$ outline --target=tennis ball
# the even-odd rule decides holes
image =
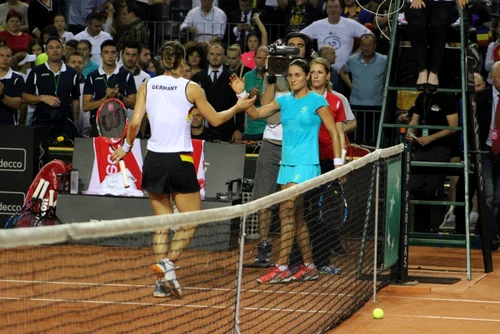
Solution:
[[[373,318],[376,319],[382,319],[384,315],[384,313],[382,309],[378,308],[377,308],[373,310]]]
[[[55,139],[57,139],[57,142],[63,142],[65,138],[63,136],[59,136]]]
[[[42,53],[38,55],[35,61],[35,65],[40,65],[46,63],[48,59],[48,57],[46,53]]]

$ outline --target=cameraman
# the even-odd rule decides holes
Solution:
[[[280,187],[277,183],[277,179],[280,166],[281,156],[282,134],[282,127],[280,123],[280,112],[276,112],[273,116],[267,118],[267,125],[264,131],[263,137],[263,141],[257,161],[255,180],[252,196],[252,201],[279,191]],[[259,212],[260,231],[261,241],[258,247],[258,254],[255,259],[255,263],[264,267],[270,265],[271,244],[268,239],[269,231],[272,217],[272,213],[271,209],[264,209]],[[261,105],[266,105],[270,103],[275,99],[291,91],[287,81],[286,76],[269,76],[267,72],[263,81],[263,93],[261,99]],[[299,48],[299,53],[295,58],[305,59],[309,63],[309,56],[312,50],[311,41],[305,34],[293,32],[287,35],[285,42],[287,47]]]

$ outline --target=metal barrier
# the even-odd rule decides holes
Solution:
[[[160,48],[164,41],[175,40],[185,43],[191,40],[196,40],[200,42],[210,41],[213,37],[223,34],[222,43],[227,46],[236,42],[236,36],[234,36],[233,30],[237,25],[237,23],[227,23],[225,30],[222,30],[221,23],[199,23],[195,24],[198,33],[191,33],[186,31],[182,32],[180,27],[183,22],[177,21],[146,21],[150,30],[150,39],[153,41],[152,46],[152,53],[156,54]],[[268,36],[268,41],[270,45],[279,38],[284,37],[284,25],[274,24],[265,24],[266,29]],[[258,32],[258,28],[256,26],[254,31]]]
[[[378,133],[378,129],[380,120],[381,110],[369,109],[352,109],[354,114],[357,122],[357,127],[354,133],[349,138],[356,143],[361,144],[372,146],[376,144]]]

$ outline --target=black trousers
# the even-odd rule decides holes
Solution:
[[[409,182],[410,193],[412,198],[420,200],[441,200],[444,196],[444,187],[445,175],[411,174]],[[437,205],[415,205],[414,212],[415,232],[437,232],[441,221],[441,207]],[[419,147],[413,159],[415,161],[438,162],[449,162],[451,158],[451,147],[447,146],[436,146],[428,148],[424,147]]]
[[[405,12],[405,17],[409,25],[410,37],[412,48],[417,64],[419,72],[427,69],[434,73],[439,73],[444,55],[447,30],[451,24],[457,20],[458,16],[455,1],[447,2],[428,0],[424,0],[426,7],[418,9],[412,9],[408,6]],[[428,29],[429,25],[432,38],[428,39]],[[428,46],[430,47],[428,55]],[[428,56],[430,57],[428,62]]]

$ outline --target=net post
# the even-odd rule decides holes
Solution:
[[[373,302],[376,302],[377,284],[377,268],[378,246],[378,225],[379,203],[379,194],[380,190],[379,186],[380,178],[380,167],[377,161],[376,173],[375,192],[375,206],[374,210],[375,214],[374,225],[374,266],[373,271],[374,269],[373,278]]]
[[[398,281],[400,284],[404,284],[408,282],[409,239],[408,235],[409,223],[409,200],[410,202],[409,193],[409,175],[411,159],[411,151],[409,146],[405,144],[405,149],[403,152],[403,170],[404,180],[402,188],[403,195],[404,207],[401,213],[401,221],[402,225],[400,231],[400,242],[399,265]]]
[[[239,312],[241,297],[241,290],[243,270],[244,252],[245,240],[246,234],[245,232],[246,228],[247,208],[243,205],[243,216],[242,221],[240,226],[241,230],[240,235],[240,247],[237,271],[236,291],[235,310],[234,321],[233,334],[240,334],[239,325]]]

